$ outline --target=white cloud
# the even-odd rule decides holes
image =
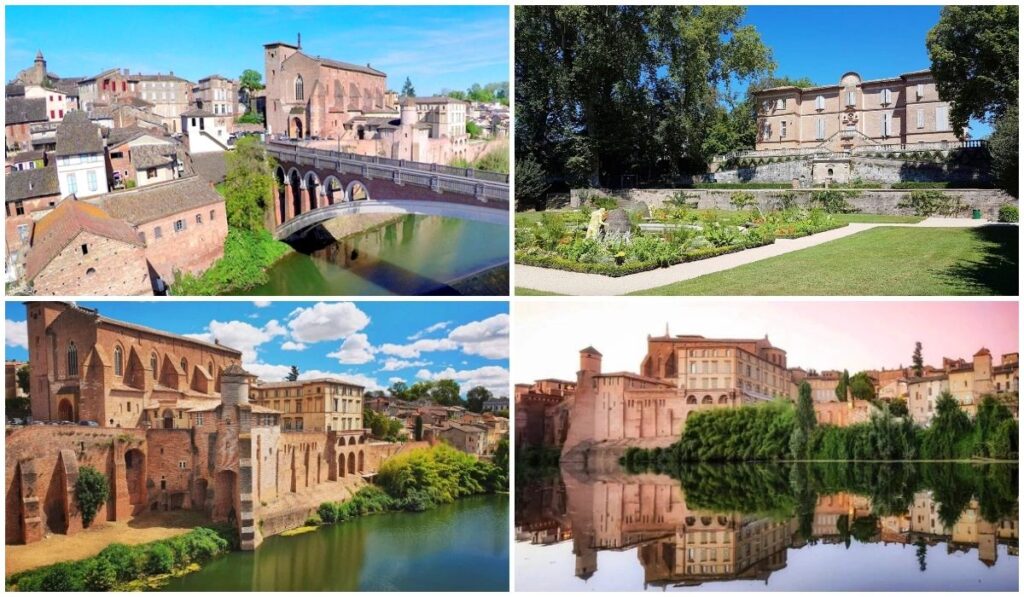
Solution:
[[[14,347],[28,348],[27,331],[27,321],[13,321],[9,319],[5,319],[5,345]]]
[[[283,381],[291,370],[291,366],[287,365],[275,365],[263,363],[249,363],[243,363],[243,368],[247,371],[257,376],[260,380],[267,381]]]
[[[268,307],[272,304],[271,301],[265,300],[256,300],[258,301],[253,301],[253,304],[258,308],[263,308]]]
[[[509,372],[507,368],[496,366],[485,366],[476,369],[468,370],[457,370],[450,368],[437,372],[432,372],[426,369],[422,369],[416,373],[416,379],[435,381],[446,379],[451,379],[459,383],[463,393],[477,386],[483,386],[496,396],[509,396]]]
[[[406,339],[411,340],[417,340],[428,334],[448,328],[453,322],[451,321],[442,321],[417,332]]]
[[[380,371],[395,371],[415,367],[424,367],[430,365],[432,362],[421,360],[411,361],[392,358],[386,358]]]
[[[392,384],[399,382],[405,382],[404,378],[399,377],[395,376],[397,377],[392,377],[388,378],[389,383]]]
[[[282,343],[281,348],[282,350],[293,351],[301,351],[307,348],[306,344],[294,342],[289,340]]]
[[[238,350],[242,352],[243,362],[257,362],[257,347],[279,336],[286,336],[288,331],[276,320],[271,320],[264,327],[259,328],[242,321],[221,322],[213,319],[207,327],[207,332],[195,334],[185,334],[186,336],[210,342],[217,341],[224,346]]]
[[[338,351],[330,353],[326,356],[333,358],[337,358],[340,364],[364,364],[373,360],[375,349],[370,343],[366,334],[356,333],[346,338],[340,347]]]
[[[386,389],[381,386],[376,378],[361,373],[349,372],[330,372],[319,370],[309,370],[299,374],[299,380],[323,378],[331,378],[358,385],[363,386],[366,391],[373,391]]]
[[[288,323],[292,337],[296,341],[304,343],[313,343],[330,340],[339,340],[347,337],[365,328],[370,322],[370,318],[354,304],[349,302],[341,303],[326,303],[320,302],[311,307],[295,309],[290,315],[291,319]]]
[[[456,343],[445,338],[443,339],[421,339],[411,343],[402,345],[394,344],[383,344],[379,349],[382,353],[407,359],[419,357],[422,352],[428,352],[444,350],[454,350],[459,347]]]
[[[465,354],[476,355],[491,359],[499,359],[508,358],[509,352],[509,315],[502,313],[481,321],[472,322],[458,327],[451,331],[448,336],[449,339],[459,344]]]

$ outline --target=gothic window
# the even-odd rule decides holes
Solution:
[[[158,359],[157,355],[154,351],[150,356],[150,361],[151,373],[154,380],[158,379]]]
[[[74,342],[71,342],[68,347],[67,352],[67,372],[69,376],[78,376],[78,357],[77,348]]]
[[[187,381],[188,375],[188,364],[187,360],[183,357],[180,362],[180,365],[184,375]]]
[[[335,104],[341,106],[343,105],[344,101],[344,88],[341,82],[336,80],[334,83],[334,90]]]
[[[295,82],[295,100],[304,100],[304,94],[303,81],[301,75],[297,75]]]
[[[114,350],[114,371],[115,375],[119,376],[123,376],[123,350],[120,346],[116,346]]]

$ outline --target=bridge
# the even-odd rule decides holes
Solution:
[[[509,188],[508,175],[471,169],[370,156],[312,148],[275,140],[267,142],[266,151],[279,162],[275,172],[274,237],[281,240],[321,222],[343,215],[363,213],[381,213],[435,215],[505,225],[509,225]]]

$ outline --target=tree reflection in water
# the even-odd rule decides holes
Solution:
[[[802,462],[798,463],[685,464],[672,471],[619,471],[597,474],[562,469],[561,476],[534,479],[517,488],[516,513],[517,541],[535,544],[553,544],[571,539],[577,578],[589,578],[597,572],[597,555],[600,551],[635,549],[642,568],[645,585],[689,585],[718,580],[767,580],[771,574],[786,567],[789,550],[822,544],[844,545],[847,550],[859,544],[916,546],[916,567],[925,572],[928,547],[945,544],[948,551],[969,551],[988,567],[994,565],[999,552],[1017,555],[1018,465],[920,462]]]

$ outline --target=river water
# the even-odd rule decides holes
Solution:
[[[1018,587],[1018,465],[936,463],[692,465],[670,475],[619,471],[600,474],[563,470],[545,478],[517,484],[515,569],[517,591],[716,590],[761,591],[1016,591]]]
[[[289,537],[269,537],[255,552],[233,552],[208,564],[200,571],[174,579],[161,589],[167,591],[506,591],[509,583],[508,495],[471,497],[421,513],[392,513],[363,517],[352,521]]]
[[[509,248],[508,226],[497,225],[443,217],[407,215],[382,226],[352,235],[307,254],[296,252],[285,256],[268,270],[269,280],[264,284],[244,291],[249,295],[319,295],[328,296],[458,294],[460,288],[472,288],[471,293],[481,295],[505,295],[508,291],[507,275]],[[494,276],[494,270],[501,270],[504,275]]]

